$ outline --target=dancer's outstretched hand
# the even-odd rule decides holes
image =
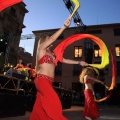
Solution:
[[[84,62],[85,61],[81,61],[78,63],[82,66],[88,66],[88,63]]]
[[[65,22],[64,25],[65,27],[69,27],[71,23],[71,19],[73,18],[69,17],[68,18]]]

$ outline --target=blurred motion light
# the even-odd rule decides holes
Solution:
[[[74,22],[75,23],[78,25],[80,24],[81,20],[78,18],[77,20],[75,17]]]

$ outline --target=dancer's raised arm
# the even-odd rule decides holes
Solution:
[[[71,18],[69,16],[68,18],[65,22],[63,26],[56,32],[51,36],[46,38],[48,39],[45,40],[45,42],[41,43],[41,49],[44,49],[51,45],[56,39],[57,41],[57,39],[66,28],[69,27],[69,26],[71,22]]]

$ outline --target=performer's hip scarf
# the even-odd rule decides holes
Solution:
[[[37,94],[35,103],[33,107],[33,110],[30,116],[30,119],[28,120],[67,120],[67,118],[65,118],[62,114],[62,106],[58,96],[54,89],[53,90],[52,84],[54,79],[48,76],[41,74],[39,74],[35,79],[35,85],[37,90]]]
[[[97,106],[94,100],[94,98],[93,91],[90,89],[86,89],[84,90],[85,100],[85,105],[83,114],[83,118],[85,118],[85,116],[89,117],[93,119],[95,119],[99,117],[98,107]]]

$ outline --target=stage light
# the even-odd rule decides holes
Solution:
[[[3,39],[0,39],[0,41],[3,41]]]
[[[82,20],[78,18],[77,20],[75,17],[74,22],[75,23],[78,25],[79,25],[81,21]]]

